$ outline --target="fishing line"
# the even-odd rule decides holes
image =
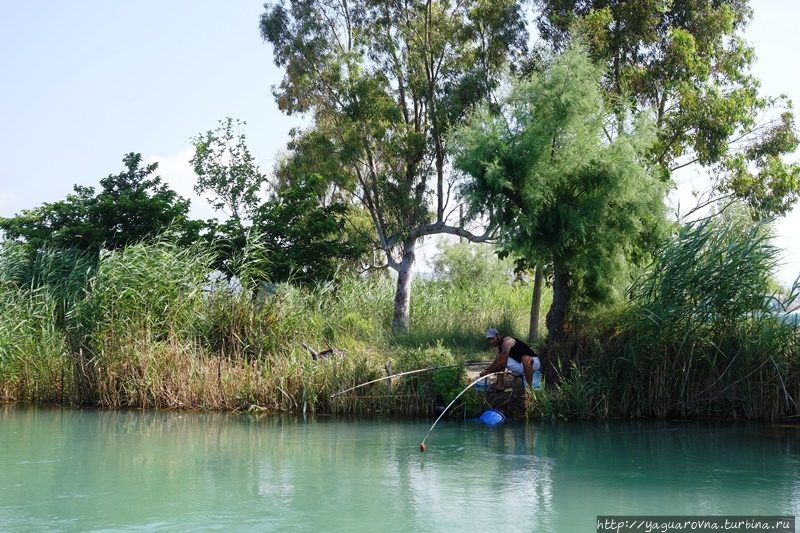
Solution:
[[[479,379],[472,382],[458,394],[442,412],[436,420],[431,427],[420,445],[420,451],[424,452],[426,448],[424,443],[427,438],[430,434],[438,422],[444,415],[447,411],[460,396],[464,394],[467,390],[479,383],[484,379],[497,374],[501,374],[505,372],[505,370],[501,371],[488,374],[482,378]]]

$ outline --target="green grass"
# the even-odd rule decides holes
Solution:
[[[532,285],[515,285],[501,275],[465,282],[414,280],[409,334],[397,336],[391,330],[394,283],[391,276],[345,277],[310,288],[252,283],[228,285],[208,278],[213,251],[201,244],[186,250],[164,241],[94,257],[70,251],[44,250],[32,255],[16,243],[4,243],[0,255],[0,401],[97,406],[107,408],[162,408],[356,414],[429,415],[455,397],[467,384],[463,363],[490,360],[493,355],[482,336],[490,325],[512,335],[526,338]],[[583,318],[572,326],[573,367],[548,369],[544,387],[526,402],[530,418],[709,417],[761,419],[796,415],[800,380],[799,333],[777,322],[761,305],[777,255],[760,229],[745,231],[697,225],[684,228],[659,254],[653,265],[631,290],[631,301]],[[473,416],[485,407],[479,394],[465,394],[452,411],[453,416]],[[334,393],[389,374],[432,367],[449,367],[382,381],[333,398]],[[303,343],[318,351],[334,347],[334,356],[314,361]],[[248,279],[258,279],[255,265],[245,265]],[[550,293],[546,290],[542,310],[549,307]]]
[[[344,388],[385,376],[388,368],[396,372],[490,357],[482,337],[487,325],[511,324],[510,316],[526,318],[530,291],[503,284],[474,291],[453,291],[441,283],[419,280],[414,284],[411,314],[415,333],[399,338],[390,333],[395,282],[388,275],[369,278],[346,277],[308,289],[290,285],[232,285],[207,279],[212,259],[211,250],[199,245],[186,250],[166,242],[131,246],[123,252],[106,253],[97,258],[73,252],[42,251],[31,262],[22,247],[8,242],[2,253],[0,296],[4,311],[0,317],[0,391],[3,401],[72,403],[110,408],[132,407],[325,412],[418,414],[429,412],[435,398],[447,397],[462,386],[463,371],[445,381],[437,372],[393,380],[391,391],[385,382],[333,400],[330,395]],[[303,343],[318,351],[333,347],[336,355],[314,362]]]

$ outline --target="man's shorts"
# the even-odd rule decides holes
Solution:
[[[518,374],[524,374],[523,364],[509,357],[506,364],[506,368],[513,373]],[[540,370],[541,366],[540,359],[537,357],[533,357],[533,372]]]

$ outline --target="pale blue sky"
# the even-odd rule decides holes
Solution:
[[[79,0],[67,2],[41,1],[3,2],[0,8],[0,69],[4,80],[0,88],[3,127],[0,145],[0,216],[9,216],[21,210],[66,197],[74,184],[97,185],[102,177],[123,171],[122,155],[139,151],[149,162],[159,161],[159,174],[206,216],[212,214],[205,201],[195,197],[192,189],[194,178],[188,163],[191,154],[190,137],[216,127],[219,120],[229,116],[247,121],[247,140],[263,171],[269,169],[276,151],[285,145],[290,126],[301,123],[278,112],[269,88],[280,80],[280,74],[272,64],[270,48],[260,39],[258,22],[264,6],[262,0],[139,0],[135,1]]]
[[[192,199],[193,216],[206,218],[214,215],[204,200],[193,194],[194,176],[189,166],[192,136],[216,127],[218,120],[230,117],[247,121],[245,135],[262,171],[270,171],[276,154],[285,147],[290,127],[302,125],[302,118],[282,116],[274,103],[269,87],[280,82],[281,74],[272,64],[270,47],[262,42],[257,28],[264,0],[141,0],[5,1],[0,4],[0,124],[0,216],[12,216],[22,210],[65,198],[76,184],[96,187],[102,177],[123,171],[122,155],[139,151],[148,162],[159,161],[159,175],[184,197]],[[758,59],[753,72],[761,79],[765,95],[786,94],[800,106],[800,74],[795,56],[800,52],[800,3],[795,0],[750,0],[756,17],[744,37],[755,46]],[[784,250],[784,266],[777,275],[782,282],[789,285],[800,271],[800,207],[778,225],[777,245]],[[687,190],[691,184],[684,182],[680,190]],[[695,178],[695,185],[702,186],[702,179]]]

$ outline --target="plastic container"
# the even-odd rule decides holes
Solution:
[[[485,391],[489,389],[491,385],[489,378],[483,377],[479,377],[474,380],[479,383],[473,386],[475,390],[481,391]]]
[[[538,370],[533,373],[533,381],[532,386],[534,390],[539,390],[541,387],[541,374]]]
[[[480,421],[490,426],[501,424],[505,419],[505,415],[498,411],[493,409],[488,409],[481,414],[479,418]]]

